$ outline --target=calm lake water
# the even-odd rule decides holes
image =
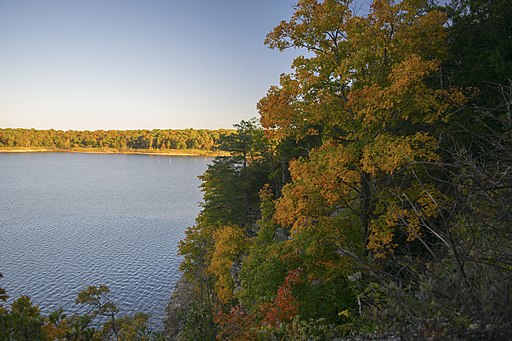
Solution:
[[[165,307],[179,275],[180,259],[177,254],[178,241],[183,238],[185,229],[194,224],[202,194],[199,189],[200,182],[197,176],[203,173],[212,159],[204,157],[181,157],[133,155],[63,153],[0,153],[0,270],[4,275],[0,284],[13,299],[27,293],[46,313],[62,305],[69,313],[77,310],[74,301],[78,292],[90,285],[106,284],[110,287],[112,299],[117,302],[121,312],[133,313],[139,311],[150,313],[154,324],[160,326]]]

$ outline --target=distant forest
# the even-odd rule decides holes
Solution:
[[[223,129],[217,130],[193,129],[173,130],[169,129],[139,130],[111,130],[81,131],[71,130],[67,131],[57,130],[16,129],[15,128],[0,129],[0,147],[19,148],[56,148],[60,149],[93,148],[110,148],[122,150],[137,149],[175,150],[194,149],[209,151],[217,149],[219,139],[223,136],[231,134],[232,130]]]

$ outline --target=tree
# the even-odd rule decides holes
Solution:
[[[480,93],[479,100],[491,107],[488,99],[500,101],[499,95],[494,89],[493,85],[500,84],[507,85],[512,76],[512,41],[510,37],[512,26],[509,19],[512,14],[512,10],[508,1],[500,0],[491,1],[473,0],[454,0],[445,8],[451,19],[448,42],[449,50],[449,57],[445,65],[445,75],[448,81],[466,87],[477,87]]]
[[[120,340],[119,331],[119,327],[116,321],[116,315],[119,311],[116,305],[104,296],[110,292],[110,289],[105,285],[101,285],[99,286],[90,286],[78,294],[76,301],[77,304],[89,305],[92,308],[90,313],[92,318],[99,316],[103,316],[108,318],[110,322],[106,325],[105,332],[108,334],[112,333],[116,340]]]
[[[221,302],[228,303],[233,297],[233,292],[235,288],[235,282],[232,274],[235,263],[246,249],[247,240],[244,230],[236,226],[225,226],[216,230],[214,234],[215,245],[210,263],[206,271],[215,277],[215,289],[217,296]]]
[[[219,146],[221,150],[229,151],[231,155],[227,157],[217,157],[200,178],[203,182],[201,186],[204,192],[203,215],[211,224],[226,225],[242,225],[247,226],[255,222],[258,218],[259,203],[258,198],[258,191],[268,180],[268,175],[271,161],[268,157],[270,151],[262,130],[253,119],[233,125],[237,128],[236,133],[228,133],[221,136]]]
[[[40,313],[38,306],[33,305],[28,296],[22,295],[12,303],[9,310],[6,309],[0,306],[0,340],[25,340],[38,339],[42,340],[47,339],[43,328],[44,322],[44,318]],[[5,301],[7,297],[4,293],[2,299]]]
[[[396,234],[404,232],[408,240],[415,240],[420,227],[406,216],[413,210],[398,199],[393,205],[393,196],[379,197],[378,183],[385,182],[389,187],[394,182],[398,183],[397,192],[411,191],[412,206],[422,206],[423,199],[414,184],[406,185],[399,173],[410,172],[416,161],[431,161],[436,159],[437,140],[433,133],[435,125],[448,119],[450,109],[464,101],[464,96],[456,89],[433,88],[429,85],[431,77],[438,71],[442,59],[446,54],[444,41],[446,37],[443,25],[447,17],[440,11],[429,11],[425,1],[375,1],[367,17],[354,15],[349,9],[350,1],[326,1],[321,3],[311,0],[298,2],[296,13],[289,22],[283,22],[267,36],[266,42],[270,47],[282,50],[292,47],[306,49],[311,57],[297,57],[293,64],[295,73],[281,76],[281,86],[271,88],[267,96],[260,101],[259,107],[264,127],[285,136],[290,134],[299,139],[309,134],[322,134],[324,142],[323,146],[312,151],[309,157],[290,163],[292,182],[283,189],[283,197],[277,202],[276,217],[283,226],[291,226],[298,231],[322,217],[334,217],[339,210],[349,211],[359,217],[361,230],[360,236],[367,248],[377,256],[382,256],[396,248]],[[354,224],[353,219],[347,219],[347,229]]]
[[[220,142],[220,149],[231,153],[232,157],[241,158],[241,161],[244,168],[247,167],[248,160],[253,160],[258,157],[261,153],[265,151],[265,141],[263,135],[263,131],[254,117],[247,121],[242,120],[240,123],[233,125],[236,130],[236,134],[226,134],[221,137]]]

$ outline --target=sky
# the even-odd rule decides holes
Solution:
[[[231,128],[233,124],[257,115],[256,104],[266,93],[269,87],[279,83],[279,74],[290,71],[289,67],[296,52],[281,52],[267,48],[263,42],[267,33],[282,20],[288,20],[293,12],[294,0],[198,0],[194,1],[160,0],[0,0],[0,127],[75,130],[116,129],[136,129]]]
[[[267,92],[270,86],[279,84],[279,75],[290,71],[290,64],[299,51],[280,52],[264,46],[265,36],[281,21],[291,17],[295,0],[0,0],[0,127],[73,130],[117,129],[163,129],[204,128],[209,129],[230,128],[241,120],[257,116],[256,104]],[[364,9],[370,5],[371,0],[357,0],[357,4]]]

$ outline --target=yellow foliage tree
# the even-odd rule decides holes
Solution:
[[[281,76],[280,86],[273,86],[258,105],[262,124],[275,139],[293,135],[297,140],[312,134],[322,134],[324,145],[311,151],[308,158],[290,162],[292,182],[283,188],[283,196],[277,201],[275,218],[282,226],[289,226],[297,233],[322,221],[337,219],[332,226],[353,230],[354,218],[339,219],[339,215],[358,217],[359,237],[374,256],[383,257],[394,250],[397,245],[395,236],[399,233],[406,236],[405,241],[413,241],[421,236],[422,216],[435,217],[434,210],[417,191],[423,191],[431,198],[437,195],[436,190],[415,178],[418,163],[438,160],[435,128],[448,120],[453,109],[465,102],[465,97],[459,89],[444,88],[439,73],[441,63],[445,55],[445,14],[436,10],[429,10],[425,0],[374,0],[368,15],[356,15],[351,1],[333,0],[300,0],[290,21],[282,21],[267,37],[266,42],[271,48],[282,50],[292,47],[306,49],[307,55],[296,58],[293,63],[294,73]]]
[[[214,233],[214,238],[215,244],[211,261],[205,272],[212,275],[216,278],[215,285],[215,292],[220,301],[227,304],[233,297],[233,292],[235,285],[231,271],[234,263],[247,248],[247,238],[243,229],[237,226],[225,226],[217,229]]]

